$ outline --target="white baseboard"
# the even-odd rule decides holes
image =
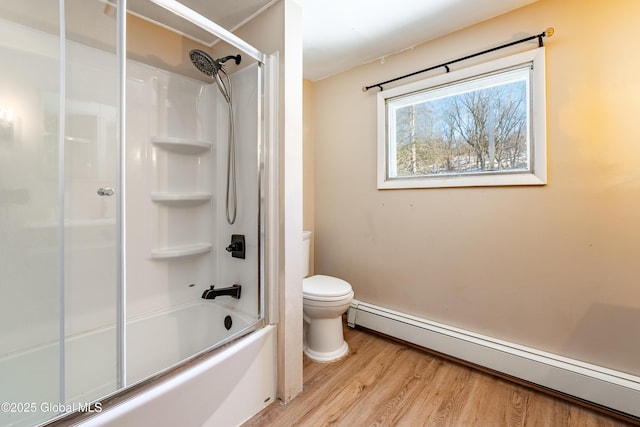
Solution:
[[[350,327],[361,326],[374,331],[484,367],[599,405],[636,417],[640,417],[640,378],[635,376],[489,337],[370,304],[354,299],[348,312],[347,320]]]

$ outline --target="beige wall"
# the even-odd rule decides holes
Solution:
[[[640,58],[633,44],[640,39],[640,3],[635,0],[544,0],[412,49],[312,84],[313,126],[315,130],[315,273],[336,275],[352,283],[357,299],[495,337],[640,376],[640,340],[636,339],[640,320],[640,166]],[[547,109],[548,185],[541,187],[511,187],[402,190],[376,190],[376,89],[364,94],[361,87],[546,30],[551,25],[556,34],[547,41]],[[536,47],[534,43],[514,48],[510,52]]]
[[[306,79],[303,84],[304,93],[303,106],[303,202],[304,206],[303,219],[303,229],[309,231],[313,232],[315,227],[315,136],[314,121],[313,84]],[[312,243],[310,248],[309,275],[314,275],[314,248]]]
[[[191,49],[199,49],[210,51],[207,47],[183,36],[130,14],[127,14],[127,57],[136,61],[203,81],[211,81],[208,77],[196,69],[191,62],[188,54]]]

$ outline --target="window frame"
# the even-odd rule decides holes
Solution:
[[[546,106],[545,53],[544,47],[531,50],[414,82],[379,92],[377,96],[378,134],[377,151],[377,189],[437,188],[489,186],[534,185],[545,185],[547,181],[546,152]],[[389,177],[389,161],[391,157],[389,129],[396,128],[390,125],[387,105],[390,100],[414,95],[418,92],[454,84],[466,80],[481,79],[489,74],[494,74],[530,64],[531,68],[529,92],[529,142],[532,146],[530,157],[531,170],[523,171],[490,172],[396,177]]]

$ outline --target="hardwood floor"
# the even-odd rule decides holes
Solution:
[[[330,364],[313,362],[305,357],[304,364],[304,391],[288,404],[274,403],[245,423],[242,427],[291,426],[466,426],[564,426],[587,427],[592,426],[613,427],[633,425],[532,389],[362,330],[345,327],[345,337],[350,347],[350,353],[343,359]]]

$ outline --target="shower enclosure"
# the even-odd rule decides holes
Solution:
[[[150,2],[129,0],[126,14],[123,1],[77,0],[42,1],[26,0],[0,4],[0,400],[0,425],[18,426],[38,424],[70,412],[101,409],[90,404],[254,330],[263,325],[264,301],[262,278],[263,188],[263,63],[243,54],[241,65],[226,68],[231,80],[235,126],[236,221],[228,224],[225,202],[229,131],[227,103],[214,81],[191,66],[188,55],[189,48],[230,50],[224,42],[212,47],[172,29],[162,18],[171,13]],[[203,300],[203,292],[213,285],[217,289],[241,285],[240,299],[225,295]],[[227,250],[233,238],[244,237],[244,259]]]

